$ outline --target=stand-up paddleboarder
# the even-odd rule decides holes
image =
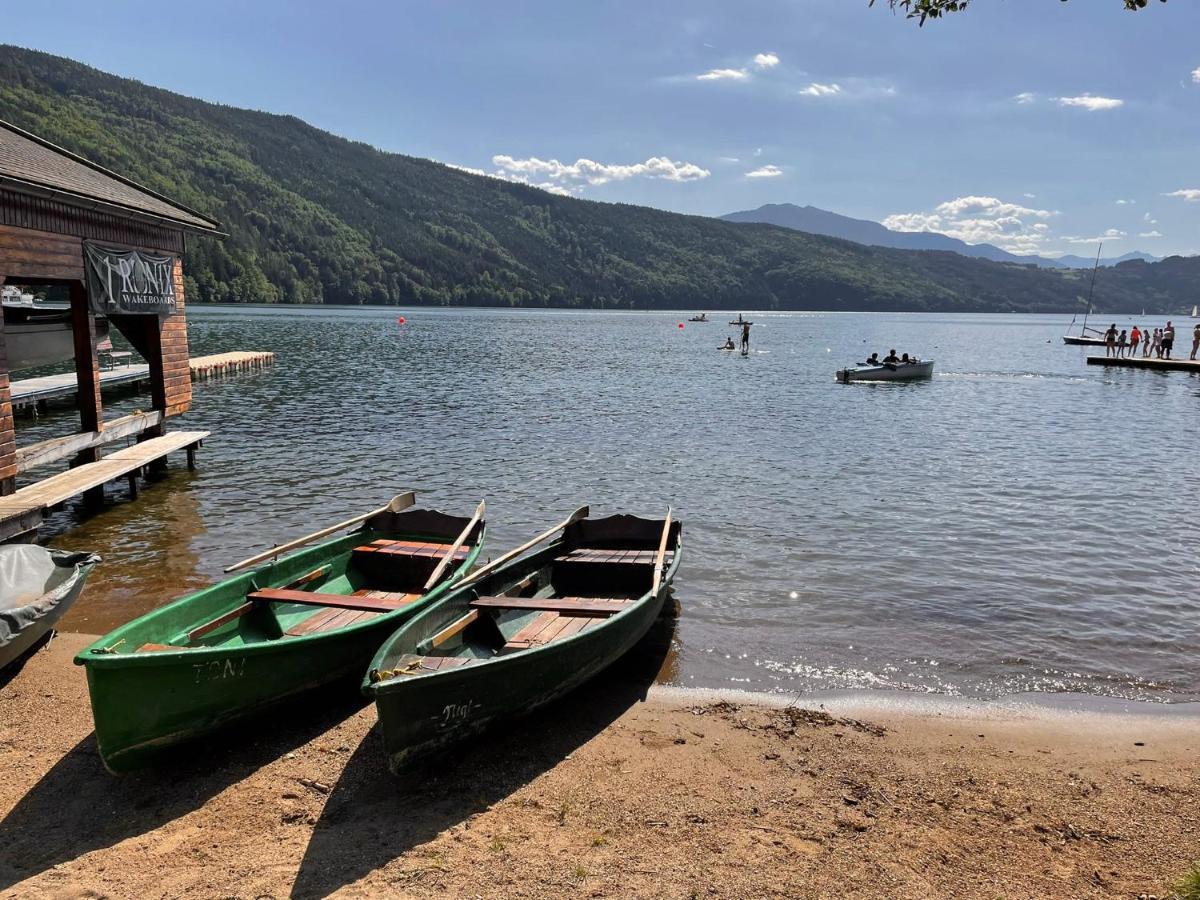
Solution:
[[[743,323],[742,327],[741,344],[741,351],[748,354],[750,338],[750,323]]]

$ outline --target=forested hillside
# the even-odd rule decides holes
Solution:
[[[965,258],[949,252],[913,252],[871,247],[771,226],[737,224],[645,208],[580,200],[465,172],[431,161],[388,153],[320,131],[293,117],[237,109],[188,98],[39,52],[0,46],[0,116],[223,222],[227,241],[192,239],[185,262],[191,300],[225,302],[567,306],[638,308],[774,308],[789,309],[1074,311],[1091,275]],[[1175,259],[1152,265],[1137,264],[1101,271],[1096,305],[1110,311],[1191,307],[1200,261]],[[892,177],[880,170],[863,177]]]

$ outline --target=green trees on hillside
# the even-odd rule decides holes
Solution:
[[[322,132],[297,119],[206,103],[110,75],[45,53],[0,47],[0,108],[11,121],[223,222],[228,240],[191,239],[185,261],[190,300],[226,302],[599,307],[610,308],[813,308],[887,310],[1075,310],[1081,288],[1072,272],[966,258],[953,253],[888,250],[764,225],[737,224],[634,206],[583,201],[492,178],[476,176],[427,160],[387,153]],[[1186,280],[1161,264],[1127,272],[1124,266],[1100,272],[1097,304],[1111,310],[1184,302],[1176,295]],[[1200,260],[1181,260],[1178,267],[1196,273]]]

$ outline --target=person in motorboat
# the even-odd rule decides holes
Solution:
[[[908,353],[903,353],[900,362],[906,365],[910,362],[909,355]]]
[[[920,359],[914,354],[908,354],[908,362],[915,365],[920,363]]]
[[[889,364],[894,365],[899,363],[900,359],[897,355],[894,348],[890,350],[888,355],[881,361],[885,364]]]
[[[866,365],[871,366],[878,366],[880,363],[878,356],[878,352],[873,352],[868,358],[865,363]]]
[[[727,337],[724,345],[719,349],[726,350],[732,350],[736,349],[736,347],[732,337]]]

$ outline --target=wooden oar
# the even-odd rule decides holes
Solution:
[[[453,545],[433,571],[421,591],[428,592],[437,582],[453,558],[458,549],[466,540],[479,521],[483,519],[485,512],[485,502],[481,501],[476,510],[473,517],[458,536]]]
[[[398,513],[413,505],[416,499],[415,492],[410,491],[395,496],[386,506],[352,518],[263,552],[225,568],[224,572],[228,573],[266,560],[285,552],[337,532],[364,521],[376,515],[387,512]]]
[[[669,505],[654,568],[651,594],[657,594],[663,572],[665,556],[672,523],[672,509]]]
[[[458,587],[463,587],[473,582],[555,534],[559,530],[564,529],[578,521],[587,517],[590,511],[588,506],[583,506],[576,510],[565,520],[549,529],[470,574],[458,583]]]

